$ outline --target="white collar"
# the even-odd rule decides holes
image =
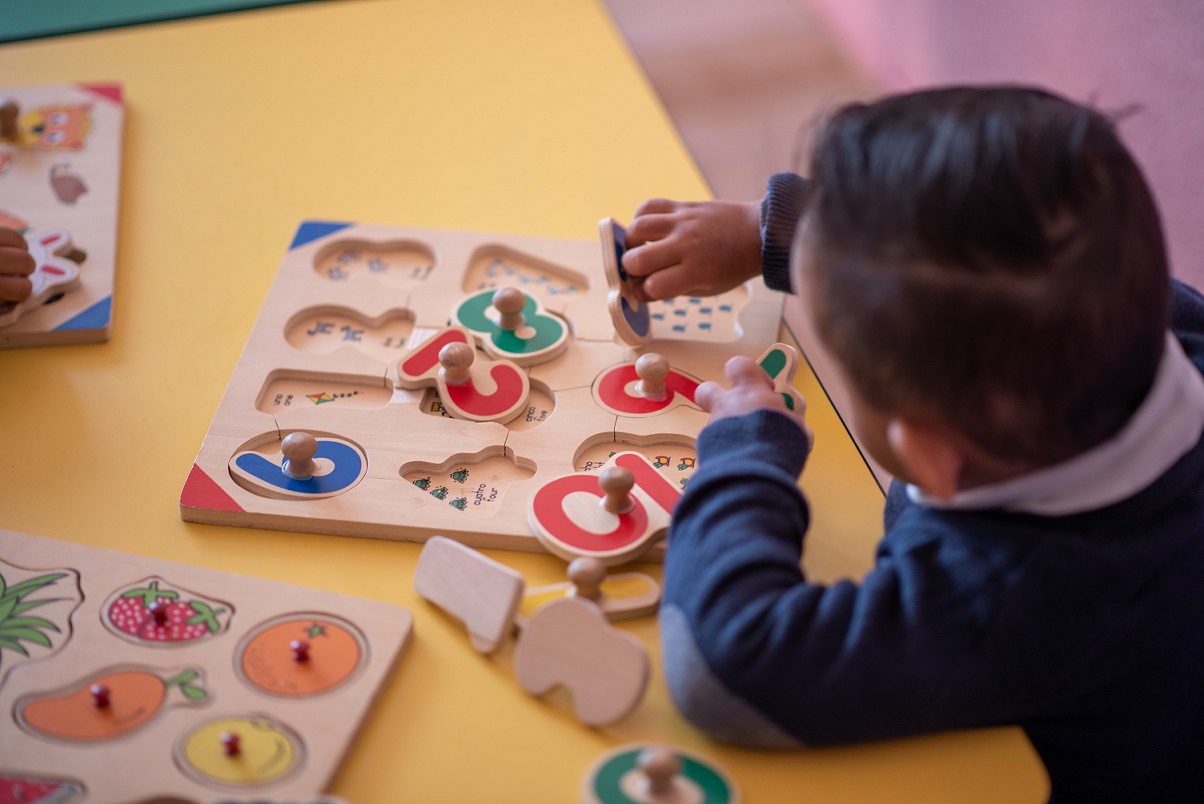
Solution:
[[[1196,444],[1204,431],[1204,377],[1187,357],[1176,338],[1168,332],[1163,356],[1153,384],[1145,400],[1116,436],[1088,451],[1059,464],[995,484],[978,487],[955,494],[951,500],[940,500],[909,483],[907,493],[914,502],[931,508],[961,510],[996,509],[1055,516],[1091,511],[1130,497],[1150,485]]]

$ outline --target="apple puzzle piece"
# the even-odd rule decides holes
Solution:
[[[572,695],[574,713],[582,722],[592,726],[602,726],[616,721],[634,709],[644,695],[650,676],[649,657],[640,641],[626,632],[611,627],[599,608],[592,603],[575,597],[565,597],[546,604],[530,618],[518,643],[515,655],[516,674],[522,688],[537,697],[563,685]]]
[[[468,629],[470,641],[475,649],[483,653],[491,653],[500,646],[512,630],[525,584],[523,577],[515,571],[466,546],[442,536],[435,536],[427,541],[420,555],[414,577],[415,590],[423,597],[464,622]]]

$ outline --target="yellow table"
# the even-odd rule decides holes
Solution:
[[[395,602],[415,612],[417,635],[337,776],[332,792],[355,802],[574,801],[582,773],[597,755],[624,741],[647,740],[677,744],[720,761],[751,801],[1020,801],[1043,797],[1046,779],[1025,739],[1015,728],[961,733],[858,747],[774,754],[732,749],[705,741],[674,712],[661,675],[654,619],[626,626],[649,646],[656,667],[649,695],[632,716],[611,728],[593,731],[576,722],[561,701],[534,700],[518,689],[509,651],[484,659],[470,648],[460,626],[416,597],[411,582],[418,545],[195,525],[179,520],[179,491],[295,226],[301,219],[327,219],[593,239],[597,218],[610,214],[625,220],[646,197],[705,198],[707,189],[602,6],[587,0],[523,0],[508,3],[348,0],[285,7],[0,47],[0,74],[7,85],[113,80],[124,82],[128,107],[113,340],[107,345],[0,351],[0,527]],[[865,572],[878,536],[881,497],[814,379],[800,378],[820,441],[803,481],[816,507],[806,566],[821,579]],[[492,554],[539,584],[562,579],[563,563],[543,555]]]

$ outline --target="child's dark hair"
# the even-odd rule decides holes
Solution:
[[[1143,175],[1103,114],[1040,90],[1017,87],[936,89],[843,108],[827,122],[812,160],[813,191],[803,221],[803,280],[810,285],[819,332],[867,403],[882,411],[938,417],[994,457],[1037,467],[1075,455],[1116,434],[1145,396],[1158,366],[1169,321],[1169,282],[1165,248],[1157,209]]]

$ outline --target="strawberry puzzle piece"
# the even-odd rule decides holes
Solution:
[[[230,604],[206,598],[181,588],[172,588],[166,580],[158,577],[152,577],[118,590],[104,603],[104,625],[117,636],[137,644],[163,645],[191,643],[220,634],[228,627],[233,608]]]

